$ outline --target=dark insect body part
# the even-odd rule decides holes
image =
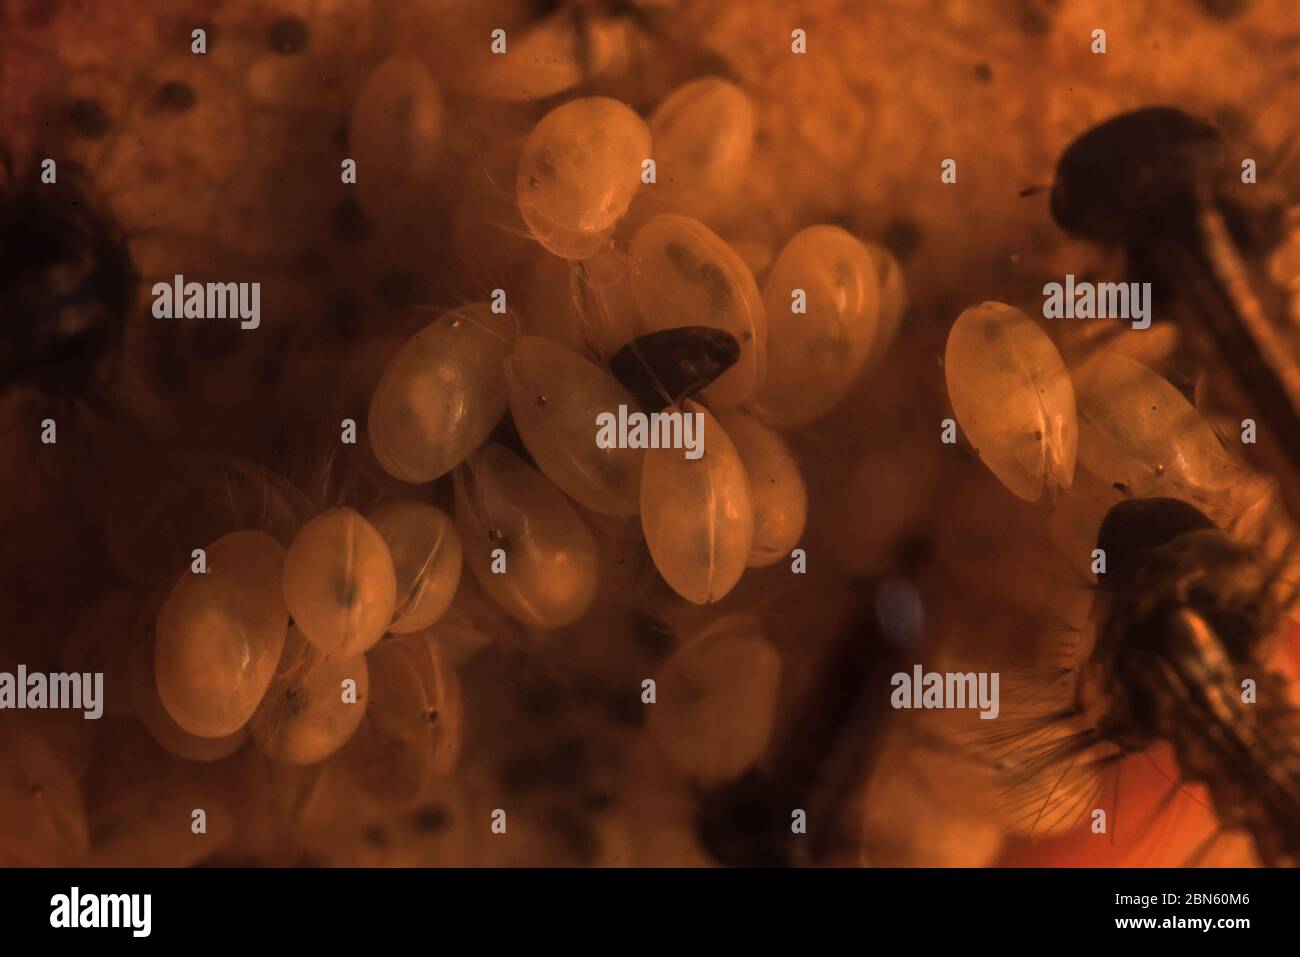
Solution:
[[[610,359],[609,366],[616,379],[637,398],[646,411],[658,411],[689,398],[712,383],[736,363],[740,355],[739,341],[726,331],[704,326],[693,326],[662,330],[641,336],[631,341]]]
[[[1122,559],[1121,572],[1110,568],[1100,581],[1097,640],[1076,686],[1076,704],[1093,722],[1098,738],[1129,752],[1142,752],[1161,740],[1173,745],[1183,777],[1207,785],[1223,828],[1249,831],[1265,864],[1300,864],[1300,715],[1288,705],[1284,680],[1263,667],[1265,642],[1279,621],[1279,610],[1269,595],[1271,577],[1256,551],[1233,540],[1190,505],[1173,499],[1128,500],[1113,507],[1103,522],[1097,547],[1115,549]],[[1247,694],[1247,679],[1254,682],[1255,695]]]
[[[902,666],[903,650],[890,648],[874,610],[865,613],[820,654],[812,666],[816,678],[793,706],[788,731],[774,742],[761,762],[738,779],[702,794],[695,827],[702,844],[723,866],[750,867],[840,864],[859,847],[860,837],[849,818],[855,796],[875,765],[886,705],[876,689],[889,685],[889,676]],[[789,828],[792,807],[807,811],[808,834],[795,836]],[[863,581],[864,592],[877,593],[880,581]]]
[[[124,235],[112,217],[95,203],[86,179],[68,163],[58,166],[56,183],[41,183],[39,173],[9,184],[0,193],[0,356],[0,386],[31,385],[53,398],[91,396],[103,388],[118,369],[127,321],[134,303],[138,280]]]
[[[1269,278],[1264,258],[1284,239],[1285,197],[1265,184],[1244,184],[1238,162],[1214,127],[1171,107],[1152,107],[1117,116],[1083,133],[1064,152],[1058,164],[1051,199],[1051,211],[1059,226],[1077,236],[1126,251],[1131,280],[1151,283],[1159,315],[1177,314],[1190,346],[1207,370],[1226,370],[1214,385],[1234,414],[1260,422],[1259,441],[1245,450],[1261,469],[1279,475],[1284,501],[1293,518],[1300,520],[1300,361],[1286,320],[1288,293]]]

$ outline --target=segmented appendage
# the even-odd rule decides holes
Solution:
[[[1144,750],[1162,739],[1172,744],[1183,778],[1207,785],[1223,830],[1245,829],[1253,837],[1259,856],[1266,864],[1296,864],[1300,859],[1300,715],[1287,699],[1285,682],[1264,665],[1268,640],[1279,620],[1279,607],[1271,593],[1277,576],[1253,549],[1199,520],[1192,529],[1118,557],[1123,564],[1101,580],[1097,641],[1079,676],[1075,697],[1082,713],[1094,720],[1098,738],[1132,752]],[[1111,511],[1098,542],[1104,548],[1116,517],[1159,502],[1193,514],[1186,504],[1160,499],[1124,502]]]

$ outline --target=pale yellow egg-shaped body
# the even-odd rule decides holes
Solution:
[[[618,421],[620,407],[627,411],[639,411],[638,403],[610,372],[557,343],[538,337],[520,337],[514,353],[505,364],[513,420],[526,447],[544,474],[577,502],[601,514],[633,515],[638,511],[643,451],[600,442],[602,415]]]
[[[701,222],[684,216],[663,215],[654,217],[636,231],[630,246],[632,287],[645,327],[651,331],[698,325],[725,330],[735,337],[741,347],[737,363],[703,391],[702,396],[721,406],[737,406],[749,399],[764,379],[767,358],[768,328],[762,298],[750,271],[736,251]]]
[[[876,262],[868,248],[849,232],[829,224],[805,228],[790,239],[773,264],[763,284],[769,342],[767,373],[758,397],[765,410],[783,425],[800,425],[824,416],[842,401],[861,372],[873,348],[880,325],[880,295]]]
[[[715,417],[696,403],[687,400],[681,409],[668,409],[669,413],[695,415],[702,430],[702,456],[690,460],[682,448],[653,448],[646,451],[641,488],[641,520],[647,546],[660,575],[678,594],[699,605],[718,601],[735,586],[747,566],[754,537],[754,508],[745,466],[736,448]]]
[[[538,628],[556,628],[573,623],[585,613],[595,596],[599,575],[599,554],[593,535],[569,501],[545,476],[499,445],[488,445],[455,474],[456,518],[467,563],[486,594],[512,616]]]
[[[365,655],[333,657],[322,654],[295,627],[290,630],[283,666],[249,724],[253,738],[268,757],[287,764],[298,765],[314,764],[325,759],[346,744],[363,720],[369,700],[369,677]]]
[[[399,499],[385,502],[371,510],[367,518],[388,546],[396,578],[396,598],[394,612],[387,629],[397,635],[422,630],[437,621],[451,605],[461,578],[463,559],[459,538],[451,517],[436,507],[412,500]]]
[[[240,531],[222,537],[205,549],[206,573],[183,572],[160,609],[157,622],[154,665],[159,697],[168,714],[189,734],[217,738],[234,734],[248,721],[269,686],[282,651],[289,615],[281,588],[286,556],[284,547],[263,531]]]
[[[807,489],[798,465],[786,443],[775,429],[745,410],[727,410],[719,413],[718,420],[739,454],[748,476],[754,514],[754,536],[748,561],[750,567],[766,566],[788,557],[799,541],[806,523],[808,502]]]
[[[389,361],[372,398],[368,419],[371,444],[381,465],[393,478],[414,483],[429,482],[450,471],[487,438],[508,406],[501,365],[513,346],[515,330],[509,315],[494,314],[489,303],[474,303],[444,315],[408,340]]]
[[[607,97],[588,97],[567,101],[544,116],[528,136],[521,153],[517,171],[517,198],[521,214],[536,239],[550,251],[567,259],[584,259],[598,251],[618,221],[625,213],[641,183],[643,163],[650,158],[650,133],[645,121],[626,105]]]
[[[322,513],[302,527],[290,547],[284,563],[283,595],[296,626],[308,640],[325,654],[347,657],[364,652],[382,638],[392,618],[396,600],[396,578],[391,554],[384,539],[367,520],[351,508],[334,508]]]
[[[724,616],[677,650],[659,670],[655,679],[656,703],[650,708],[649,731],[675,770],[705,787],[735,779],[761,757],[771,739],[782,667],[779,652],[766,640],[756,619],[746,615]]]
[[[1022,312],[1004,303],[989,302],[963,311],[950,331],[943,360],[948,392],[957,421],[985,464],[1012,493],[1027,501],[1037,501],[1047,489],[1071,487],[1078,448],[1078,426],[1074,388],[1061,356],[1047,334]]]

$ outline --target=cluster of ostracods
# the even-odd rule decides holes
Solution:
[[[189,454],[114,477],[102,530],[114,574],[126,582],[88,607],[62,654],[67,668],[105,672],[110,719],[132,716],[179,765],[110,806],[86,808],[73,774],[50,771],[44,801],[57,805],[58,828],[34,828],[15,860],[187,864],[227,845],[262,854],[265,821],[298,816],[341,778],[372,807],[410,810],[447,797],[464,746],[465,709],[457,668],[495,640],[560,630],[582,627],[602,593],[627,588],[623,564],[696,607],[727,597],[749,568],[778,566],[802,576],[809,493],[787,435],[833,412],[892,342],[906,309],[902,273],[892,254],[836,225],[809,225],[775,248],[742,229],[747,177],[756,148],[754,107],[742,86],[716,75],[684,81],[657,98],[645,115],[615,96],[577,95],[532,114],[521,128],[503,120],[477,149],[484,166],[452,203],[451,230],[482,296],[444,310],[402,340],[377,336],[339,364],[343,392],[366,392],[363,414],[322,430],[356,475],[320,495],[318,476],[218,455]],[[735,778],[760,759],[772,735],[783,663],[755,615],[705,616],[653,673],[658,698],[631,684],[621,709],[646,707],[647,739],[689,785],[715,785]],[[412,204],[443,182],[450,112],[441,78],[419,58],[398,52],[371,68],[349,113],[342,181],[374,235],[412,238]],[[556,25],[547,20],[501,57],[468,59],[480,82],[457,96],[529,103],[584,84],[594,63],[558,76],[544,42]],[[697,455],[671,442],[600,441],[600,422],[638,416],[689,416],[699,424]],[[284,411],[312,404],[288,368]]]
[[[1154,368],[1167,359],[1177,340],[1150,330],[1127,330],[1102,347],[1076,336],[1069,363],[1045,330],[1022,311],[1004,303],[989,302],[962,312],[949,333],[944,361],[948,392],[957,421],[982,461],[1011,492],[1029,503],[1053,495],[1065,506],[1055,513],[1062,523],[1089,521],[1092,540],[1107,508],[1124,497],[1176,496],[1197,505],[1222,523],[1239,518],[1241,507],[1257,502],[1259,489],[1216,430],[1217,425]],[[1080,554],[1077,546],[1062,550],[1078,561],[1089,560],[1090,544]]]

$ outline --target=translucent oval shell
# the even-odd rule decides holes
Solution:
[[[713,225],[732,211],[749,165],[754,139],[754,109],[746,93],[735,84],[713,76],[687,82],[670,93],[656,108],[649,120],[657,181],[638,192],[632,213],[641,220],[660,213],[682,213]]]
[[[876,263],[867,247],[842,228],[826,225],[805,228],[790,239],[771,268],[763,286],[769,339],[767,374],[758,398],[765,410],[783,425],[801,425],[825,415],[842,401],[862,369],[874,345],[880,322],[880,297]]]
[[[463,559],[459,538],[451,517],[436,507],[412,500],[390,500],[371,510],[367,518],[388,546],[396,578],[396,603],[388,631],[398,635],[425,629],[440,618],[451,605],[461,578]]]
[[[301,765],[317,763],[342,747],[352,736],[363,719],[369,701],[369,677],[365,655],[329,658],[313,647],[295,627],[290,630],[283,669],[276,677],[251,722],[251,734],[265,755],[287,764]]]
[[[540,473],[499,445],[488,445],[455,475],[456,520],[467,562],[484,591],[506,611],[523,622],[541,628],[558,628],[578,620],[590,606],[598,584],[599,559],[595,538],[564,495]],[[493,566],[504,570],[494,574]]]
[[[768,328],[762,300],[752,275],[740,256],[704,224],[681,215],[656,215],[637,231],[630,244],[632,287],[646,330],[653,331],[697,325],[726,330],[741,344],[739,361],[701,394],[710,401],[725,406],[740,405],[752,395],[763,379],[767,357]]]
[[[412,58],[394,56],[385,60],[368,76],[353,108],[348,128],[350,156],[356,163],[356,191],[362,207],[381,224],[402,218],[413,196],[422,196],[437,188],[436,176],[440,157],[439,143],[443,118],[442,98],[432,76],[422,63]]]
[[[523,324],[528,333],[558,342],[581,354],[592,354],[606,359],[613,354],[640,332],[640,317],[631,288],[626,257],[606,247],[587,260],[571,262],[544,252],[535,259],[529,271],[527,286],[523,293]]]
[[[184,731],[202,737],[224,737],[238,731],[250,718],[273,678],[283,647],[288,623],[288,612],[280,586],[285,566],[285,549],[266,532],[250,531],[227,534],[206,548],[207,574],[183,573],[164,602],[158,614],[155,651],[155,672],[159,697],[168,713]]]
[[[450,471],[486,439],[505,411],[507,400],[501,365],[513,346],[514,328],[507,316],[493,314],[488,303],[476,303],[448,313],[412,337],[391,359],[379,381],[369,411],[369,435],[377,458],[390,476],[412,483],[428,482]]]
[[[600,513],[630,515],[638,511],[643,450],[598,446],[598,416],[610,413],[617,421],[620,405],[633,412],[640,408],[633,396],[607,371],[561,345],[542,338],[521,337],[505,366],[513,420],[529,452],[544,474],[577,502]]]
[[[379,803],[391,806],[409,806],[424,795],[431,782],[448,774],[456,763],[461,741],[461,702],[459,681],[438,644],[419,636],[384,641],[367,655],[370,698],[365,717],[344,754],[356,784]]]
[[[681,596],[699,605],[718,601],[734,587],[746,568],[754,538],[754,511],[747,473],[738,451],[715,417],[689,399],[681,410],[667,410],[702,415],[703,456],[691,461],[680,448],[647,449],[641,487],[641,519],[646,542],[655,565],[666,582]]]
[[[900,330],[908,305],[906,282],[900,263],[888,249],[878,245],[867,243],[867,248],[875,262],[880,294],[880,319],[869,362],[876,360],[892,343]]]
[[[776,431],[745,410],[730,410],[719,413],[718,420],[738,452],[748,477],[754,513],[754,536],[748,560],[749,567],[767,566],[788,557],[803,533],[807,516],[807,490],[799,467],[785,442]]]
[[[958,423],[987,466],[1012,493],[1027,501],[1038,501],[1045,489],[1069,487],[1073,479],[1078,441],[1074,388],[1059,352],[1043,330],[1019,310],[1001,303],[989,302],[963,311],[949,333],[944,361],[948,393]]]
[[[746,615],[725,616],[675,652],[656,674],[656,702],[650,709],[648,730],[672,765],[682,774],[703,785],[714,785],[736,778],[759,759],[768,746],[773,728],[782,664],[777,650],[765,640],[757,621]]]
[[[295,538],[285,558],[282,578],[284,599],[298,629],[316,647],[327,654],[346,658],[363,652],[380,640],[392,619],[396,600],[396,579],[391,553],[381,534],[354,509],[334,507],[307,523]]]
[[[124,684],[116,689],[117,696],[127,700],[134,713],[153,739],[167,751],[189,761],[208,762],[220,760],[238,751],[248,736],[248,725],[244,724],[231,734],[219,737],[205,737],[192,734],[180,726],[171,716],[163,705],[159,696],[155,676],[155,640],[152,634],[138,633],[133,635],[129,658],[129,667]]]
[[[1096,353],[1073,370],[1078,399],[1079,431],[1079,462],[1109,486],[1119,482],[1138,497],[1165,495],[1186,498],[1226,490],[1241,473],[1210,424],[1173,385],[1141,363],[1125,355],[1109,350]]]
[[[625,212],[641,183],[642,163],[650,157],[650,132],[644,121],[626,105],[605,97],[588,97],[568,101],[544,116],[529,135],[521,153],[517,173],[517,196],[521,214],[538,242],[555,254],[570,259],[584,259],[596,252]]]

